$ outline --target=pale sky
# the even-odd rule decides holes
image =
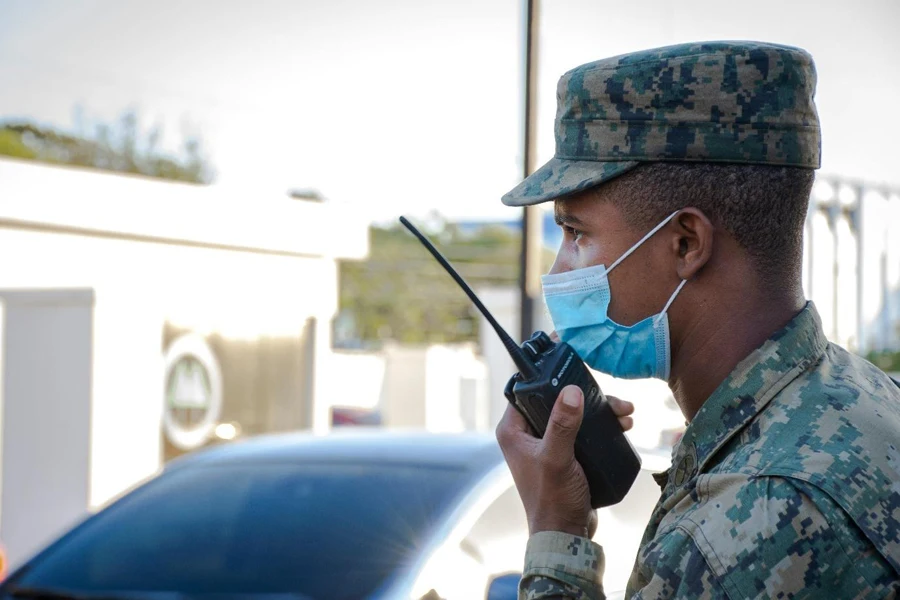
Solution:
[[[451,217],[517,217],[518,211],[501,206],[498,198],[519,181],[521,0],[264,1],[160,0],[148,2],[105,0],[0,0],[0,117],[25,116],[70,127],[76,103],[90,116],[111,119],[132,106],[148,121],[163,121],[173,134],[181,127],[203,134],[222,186],[240,186],[249,195],[298,187],[319,189],[326,197],[383,222],[403,213],[422,216],[433,209]],[[553,154],[552,126],[557,77],[578,64],[629,51],[687,41],[719,39],[758,39],[801,46],[812,53],[820,73],[817,102],[823,127],[823,171],[900,185],[900,123],[894,107],[900,95],[900,37],[893,34],[900,23],[900,4],[892,0],[760,0],[751,4],[708,0],[613,2],[581,0],[543,1],[539,75],[539,162]]]

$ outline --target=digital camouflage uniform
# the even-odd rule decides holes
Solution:
[[[657,477],[663,491],[645,532],[626,594],[626,598],[894,598],[900,591],[900,391],[889,378],[871,364],[826,341],[815,308],[810,304],[792,322],[739,364],[696,414],[673,454],[673,468]],[[561,533],[538,533],[529,540],[521,596],[532,600],[548,598],[603,599],[601,584],[603,559],[602,548],[587,539]]]
[[[673,454],[672,468],[656,477],[663,492],[645,531],[626,593],[626,598],[895,598],[900,591],[900,390],[878,368],[826,341],[817,312],[811,303],[787,325],[741,362],[698,411]],[[713,42],[656,49],[589,63],[564,74],[559,83],[555,157],[503,198],[505,204],[518,206],[547,201],[602,183],[646,161],[665,160],[768,164],[818,168],[820,139],[814,102],[815,72],[811,57],[799,49],[753,42]],[[558,532],[540,532],[529,539],[520,599],[602,599],[603,551],[592,540]]]

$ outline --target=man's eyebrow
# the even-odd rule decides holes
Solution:
[[[583,221],[576,216],[562,209],[555,207],[554,212],[555,223],[560,226],[566,225],[575,226],[580,226],[582,227],[586,225]]]

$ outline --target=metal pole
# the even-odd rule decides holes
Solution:
[[[838,209],[836,202],[831,209],[832,213],[833,270],[832,307],[833,335],[832,339],[835,343],[839,343],[838,336],[839,329],[838,325],[839,315],[838,307],[839,297],[839,263],[838,256],[839,248],[837,224],[838,214]]]
[[[807,246],[808,258],[807,275],[807,295],[809,300],[813,300],[814,264],[813,260],[814,250],[814,223],[813,218],[816,210],[816,206],[812,205],[809,210],[806,225],[808,243]]]
[[[523,85],[524,95],[522,149],[522,175],[523,179],[535,171],[536,147],[537,98],[536,94],[539,22],[539,0],[523,0],[524,17],[523,32]],[[534,308],[536,299],[540,294],[542,218],[540,209],[536,206],[523,208],[519,287],[521,300],[520,305],[520,340],[528,339],[535,329]]]
[[[881,337],[879,350],[884,351],[889,350],[891,341],[890,330],[890,317],[889,304],[890,300],[888,282],[887,284],[888,270],[888,258],[887,254],[888,248],[888,235],[885,231],[885,236],[884,245],[880,260],[881,298]]]
[[[831,233],[832,249],[831,276],[834,280],[834,284],[831,288],[831,320],[833,329],[832,332],[832,338],[836,344],[839,344],[838,337],[838,312],[837,308],[838,298],[838,278],[840,274],[838,267],[838,256],[837,223]]]
[[[838,264],[838,245],[837,222],[840,216],[840,208],[836,197],[827,203],[821,203],[817,206],[825,215],[827,219],[829,229],[832,236],[832,324],[830,340],[836,343],[839,343],[837,338],[838,334],[838,278],[839,273]]]
[[[864,279],[863,268],[863,222],[862,207],[864,190],[861,185],[854,188],[855,200],[851,215],[851,222],[856,244],[856,326],[857,330],[856,343],[856,350],[858,354],[863,355],[865,351],[865,341],[863,311],[863,285]]]

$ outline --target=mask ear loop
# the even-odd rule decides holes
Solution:
[[[666,315],[667,311],[679,293],[687,282],[687,280],[683,279],[669,299],[660,313],[655,317],[654,316],[653,326],[656,327],[661,319]]]
[[[681,211],[675,211],[667,217],[660,223],[651,230],[640,240],[615,261],[606,271],[607,275],[611,271],[635,251],[644,243],[663,227]]]

